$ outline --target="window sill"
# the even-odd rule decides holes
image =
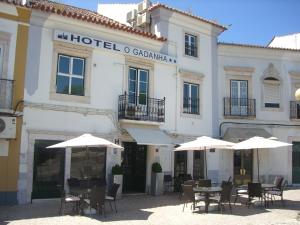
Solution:
[[[202,115],[200,114],[192,114],[181,112],[181,117],[189,118],[196,119],[202,119]]]
[[[184,52],[183,56],[190,59],[197,60],[198,61],[199,60],[199,56],[196,56],[186,55]]]
[[[88,104],[90,103],[90,97],[88,96],[81,96],[71,95],[55,93],[50,93],[50,100],[54,100],[68,102],[74,102]]]

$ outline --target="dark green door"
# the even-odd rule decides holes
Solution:
[[[146,190],[145,191],[146,181],[146,164],[147,150],[147,146],[145,145],[137,145],[137,143],[133,142],[125,142],[124,144],[123,161],[124,174],[123,185],[123,192],[127,193],[134,192],[140,192],[144,193]]]
[[[60,197],[60,187],[63,188],[64,184],[65,160],[65,149],[46,149],[46,147],[60,142],[61,141],[40,140],[36,140],[34,147],[34,163],[33,180],[33,184],[32,199],[51,198],[55,198]]]
[[[292,155],[292,183],[296,184],[300,184],[300,142],[293,142],[293,145],[292,150],[293,148]]]

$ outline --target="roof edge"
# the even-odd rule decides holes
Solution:
[[[252,48],[266,49],[271,50],[281,50],[285,51],[300,52],[300,50],[298,49],[285,48],[273,47],[259,45],[251,44],[232,43],[224,42],[218,42],[218,45],[231,46],[241,47]]]

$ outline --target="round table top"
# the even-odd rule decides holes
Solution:
[[[222,190],[222,188],[220,187],[195,187],[192,189],[196,192],[210,193],[217,192],[221,192]]]

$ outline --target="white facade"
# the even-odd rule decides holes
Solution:
[[[164,172],[174,174],[174,145],[203,135],[219,137],[219,124],[224,121],[295,124],[289,120],[289,100],[292,100],[292,92],[299,86],[292,86],[292,81],[300,72],[299,52],[217,45],[217,37],[224,29],[210,23],[161,7],[151,11],[152,24],[149,29],[159,37],[166,37],[167,41],[159,41],[107,27],[39,11],[33,10],[31,20],[25,90],[24,124],[22,130],[22,139],[19,190],[19,201],[22,203],[30,201],[32,189],[34,156],[34,145],[36,140],[65,140],[83,133],[89,133],[121,143],[137,141],[126,131],[128,127],[159,130],[174,140],[167,147],[155,143],[147,145],[145,193],[149,191],[152,162],[159,161]],[[118,97],[129,90],[129,74],[130,66],[149,71],[148,98],[165,99],[165,121],[152,122],[141,120],[118,119]],[[230,76],[245,77],[249,80],[249,96],[256,98],[256,118],[248,120],[223,118],[223,97],[228,97],[227,83]],[[76,96],[56,93],[57,66],[58,54],[86,58],[84,89],[84,96]],[[172,63],[153,60],[103,48],[54,40],[54,34],[57,30],[96,39],[106,40],[110,42],[163,54],[177,60]],[[280,108],[274,111],[266,110],[261,106],[261,83],[264,72],[272,65],[276,69],[280,82]],[[233,153],[228,150],[218,150],[207,153],[208,163],[208,177],[218,182],[233,175],[232,169]],[[262,160],[270,158],[281,167],[274,167],[269,164],[262,164],[261,172],[270,175],[282,174],[291,182],[291,149],[274,154],[267,150],[262,155]],[[199,113],[184,113],[184,83],[197,85],[199,94]],[[266,129],[281,140],[290,142],[300,138],[297,134],[297,128],[284,128],[266,125]],[[121,153],[108,148],[106,158],[106,179],[109,180],[112,165],[121,163]],[[188,33],[196,39],[196,57],[186,55],[185,50],[185,37]],[[71,150],[67,149],[65,159],[65,183],[70,176]],[[186,173],[193,174],[193,152],[188,152]],[[120,8],[120,5],[100,5],[99,9],[111,13],[110,7]],[[120,18],[111,17],[121,21],[127,16],[116,9]]]

